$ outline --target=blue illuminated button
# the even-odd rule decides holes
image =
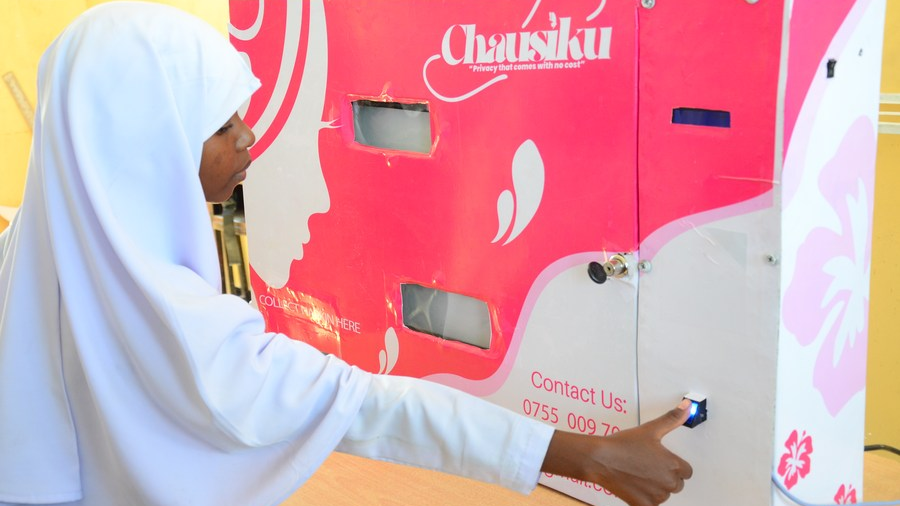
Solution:
[[[692,428],[707,420],[707,401],[705,396],[694,394],[688,394],[683,398],[691,400],[690,415],[686,422],[682,425]]]

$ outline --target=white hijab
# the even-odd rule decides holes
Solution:
[[[125,2],[95,6],[71,24],[44,53],[39,66],[37,116],[23,205],[0,244],[0,502],[91,502],[82,484],[97,459],[86,459],[84,445],[99,445],[87,453],[109,455],[137,482],[128,484],[130,499],[140,503],[166,503],[165,489],[181,482],[175,471],[190,474],[196,487],[215,487],[205,497],[233,497],[256,490],[266,498],[290,492],[283,488],[307,477],[341,439],[368,389],[369,376],[284,336],[265,333],[262,317],[239,298],[220,294],[218,258],[198,174],[202,145],[260,86],[238,54],[219,33],[201,21],[168,6]],[[263,469],[271,483],[249,483],[238,471],[241,467]],[[159,442],[137,454],[128,446],[144,440]],[[171,466],[161,465],[158,455],[171,455]],[[238,459],[238,465],[216,465],[228,458]]]

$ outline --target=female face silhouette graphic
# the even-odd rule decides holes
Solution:
[[[245,184],[254,291],[267,297],[258,301],[272,328],[315,343],[371,370],[383,369],[389,361],[377,359],[398,338],[407,354],[427,353],[439,342],[448,370],[472,377],[489,375],[504,358],[527,294],[543,268],[572,253],[607,250],[632,251],[635,243],[635,191],[611,192],[598,200],[595,190],[613,177],[614,168],[633,164],[636,103],[574,93],[571,71],[591,80],[617,82],[624,89],[634,86],[633,61],[619,66],[603,65],[601,31],[595,28],[591,62],[583,48],[563,44],[570,70],[540,72],[536,63],[508,61],[504,47],[479,27],[500,24],[505,13],[486,14],[475,4],[461,6],[454,18],[424,11],[417,14],[418,26],[401,29],[386,21],[411,6],[384,6],[376,12],[356,9],[349,3],[249,6],[239,1],[232,8],[232,18],[246,21],[231,32],[236,46],[247,54],[264,87],[252,99],[245,117],[257,133],[255,173]],[[412,332],[403,322],[403,285],[416,285],[481,301],[488,313],[489,343],[474,347]],[[415,104],[420,123],[430,127],[423,148],[389,149],[360,143],[360,104]],[[596,8],[576,13],[521,12],[535,38],[558,37],[593,14]],[[396,371],[421,375],[435,372],[432,365],[399,360]],[[462,64],[467,53],[489,57],[495,62],[474,67]],[[618,184],[634,188],[634,176],[615,169]],[[584,107],[602,110],[605,120],[599,123],[584,115]],[[377,120],[379,137],[389,136],[391,126]],[[553,108],[542,108],[540,95],[558,89],[547,99]],[[372,25],[363,36],[344,27]],[[633,40],[623,36],[619,46],[625,53]],[[596,166],[586,176],[582,166]]]

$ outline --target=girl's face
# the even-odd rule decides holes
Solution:
[[[221,202],[228,199],[237,185],[246,178],[246,172],[251,162],[251,158],[248,148],[254,144],[256,140],[254,133],[236,112],[227,122],[208,139],[203,144],[199,175],[206,202]]]

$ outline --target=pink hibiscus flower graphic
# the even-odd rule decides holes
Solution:
[[[836,415],[854,395],[864,389],[868,322],[872,200],[874,189],[874,175],[859,176],[856,166],[874,166],[875,147],[874,128],[868,118],[860,118],[850,127],[835,155],[823,168],[819,181],[820,192],[834,211],[834,224],[830,228],[820,227],[812,229],[798,250],[796,268],[785,295],[783,309],[783,323],[803,346],[818,342],[822,343],[815,365],[813,383],[822,396],[829,413]]]
[[[781,457],[777,470],[778,474],[783,478],[785,487],[789,490],[796,485],[799,480],[806,477],[810,471],[811,467],[811,460],[810,455],[813,451],[813,445],[811,436],[807,435],[804,430],[800,435],[796,429],[790,435],[784,446],[788,450]]]
[[[848,484],[846,486],[842,484],[834,497],[835,504],[857,504],[856,490],[853,486]]]

